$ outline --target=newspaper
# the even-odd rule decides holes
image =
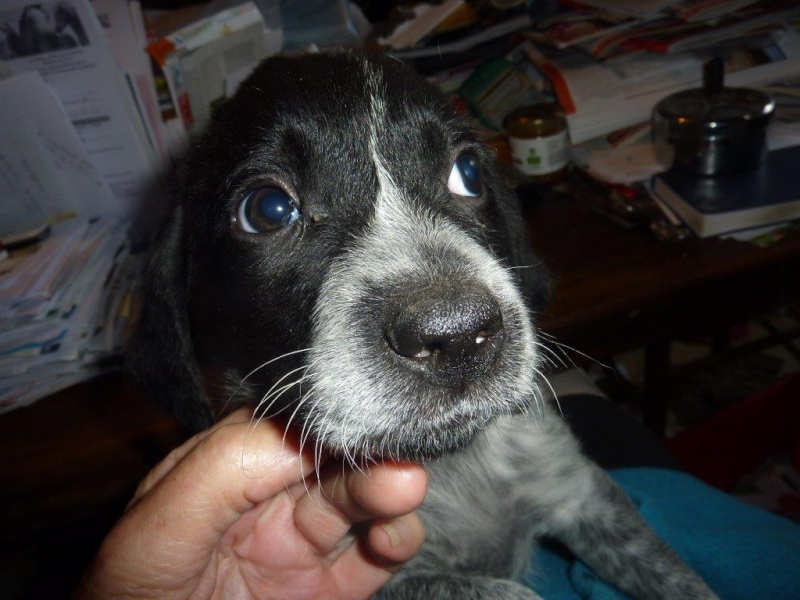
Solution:
[[[36,71],[13,76],[0,82],[0,141],[0,187],[2,194],[0,205],[0,237],[31,229],[45,222],[53,223],[74,216],[121,216],[121,208],[108,185],[100,176],[69,120],[59,99]]]
[[[142,204],[143,199],[155,197],[152,188],[157,167],[155,154],[149,146],[133,100],[123,76],[117,66],[107,39],[88,0],[52,0],[33,5],[27,0],[4,0],[0,13],[0,22],[6,25],[0,33],[0,59],[4,64],[4,70],[10,69],[18,73],[37,71],[58,96],[98,172],[108,185],[117,199],[126,218],[138,221],[149,212]]]

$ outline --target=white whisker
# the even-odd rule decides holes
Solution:
[[[255,368],[242,378],[241,383],[245,383],[250,377],[260,370],[273,363],[288,357],[305,352],[309,352],[312,348],[306,348],[288,352],[273,358],[263,363]]]
[[[304,376],[296,381],[288,383],[272,392],[271,396],[265,396],[259,404],[257,410],[261,408],[262,405],[266,403],[265,407],[261,409],[259,418],[273,418],[289,408],[292,403],[287,403],[278,410],[274,412],[270,412],[275,403],[288,391],[292,388],[302,383],[308,377]]]
[[[263,363],[251,371],[246,376],[242,377],[235,384],[232,380],[230,383],[231,390],[221,412],[225,413],[228,407],[236,396],[245,388],[250,386],[248,379],[257,372],[267,366],[277,361],[288,357],[297,354],[310,351],[310,347],[285,353],[271,359]],[[242,394],[246,397],[252,396],[252,392]]]
[[[556,404],[561,415],[563,416],[563,412],[557,395],[553,387],[545,375],[538,369],[534,368],[534,370],[542,381],[546,384]],[[543,403],[544,401],[543,396],[540,396]],[[541,414],[543,415],[544,410]]]
[[[568,351],[578,355],[605,369],[613,370],[613,367],[609,366],[593,357],[570,346],[559,341],[553,336],[539,330],[539,335],[547,339],[551,343],[556,345],[564,353],[564,357],[568,358],[567,354],[563,351]],[[570,360],[571,366],[575,366],[574,362]]]

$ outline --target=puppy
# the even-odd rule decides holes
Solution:
[[[439,93],[398,62],[353,53],[267,59],[216,114],[188,162],[182,198],[153,247],[140,322],[129,356],[130,370],[141,385],[193,429],[205,428],[235,403],[255,403],[257,416],[281,415],[316,445],[355,463],[386,459],[423,461],[430,471],[430,491],[420,513],[428,531],[425,547],[379,594],[380,598],[537,599],[535,593],[515,581],[526,571],[534,540],[547,537],[560,541],[604,578],[637,599],[715,597],[705,584],[648,529],[624,495],[599,468],[583,456],[565,423],[543,400],[539,390],[542,359],[533,318],[546,299],[546,276],[529,250],[516,200],[494,168],[491,154]]]

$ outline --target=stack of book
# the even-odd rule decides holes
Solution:
[[[652,196],[665,212],[673,213],[700,237],[744,233],[747,237],[800,218],[800,144],[770,151],[765,162],[755,170],[729,175],[711,177],[699,176],[673,169],[654,177],[651,187]]]

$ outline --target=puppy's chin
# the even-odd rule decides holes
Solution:
[[[327,449],[335,455],[353,460],[356,464],[383,460],[425,463],[458,452],[468,447],[485,428],[495,419],[491,416],[481,417],[473,416],[467,417],[454,415],[448,419],[443,419],[436,423],[423,423],[409,424],[404,430],[389,432],[383,436],[351,441],[359,443],[337,447],[333,445]]]
[[[473,394],[466,398],[456,394],[446,402],[436,401],[427,394],[412,394],[388,407],[380,426],[376,426],[376,418],[369,418],[367,410],[360,412],[362,418],[353,415],[345,422],[337,422],[331,419],[331,413],[308,414],[301,418],[302,422],[317,424],[310,433],[327,451],[360,464],[378,460],[428,462],[460,451],[469,446],[499,417],[522,413],[528,408],[524,402],[510,403],[507,396],[500,400],[473,390]],[[475,396],[481,396],[480,402],[475,401]]]
[[[273,419],[304,444],[359,465],[382,460],[418,462],[428,462],[465,449],[497,418],[531,410],[530,381],[521,386],[510,385],[509,379],[490,373],[457,389],[432,384],[424,378],[404,372],[402,377],[391,367],[384,368],[381,381],[361,388],[352,379],[337,389],[326,387],[323,382],[302,377],[308,366],[288,368],[284,376],[252,374],[248,377],[233,369],[216,373],[220,378],[205,383],[218,392],[213,396],[228,399],[223,406],[215,406],[218,417],[246,404],[253,406],[255,419]],[[393,379],[399,384],[387,389],[380,384]]]

